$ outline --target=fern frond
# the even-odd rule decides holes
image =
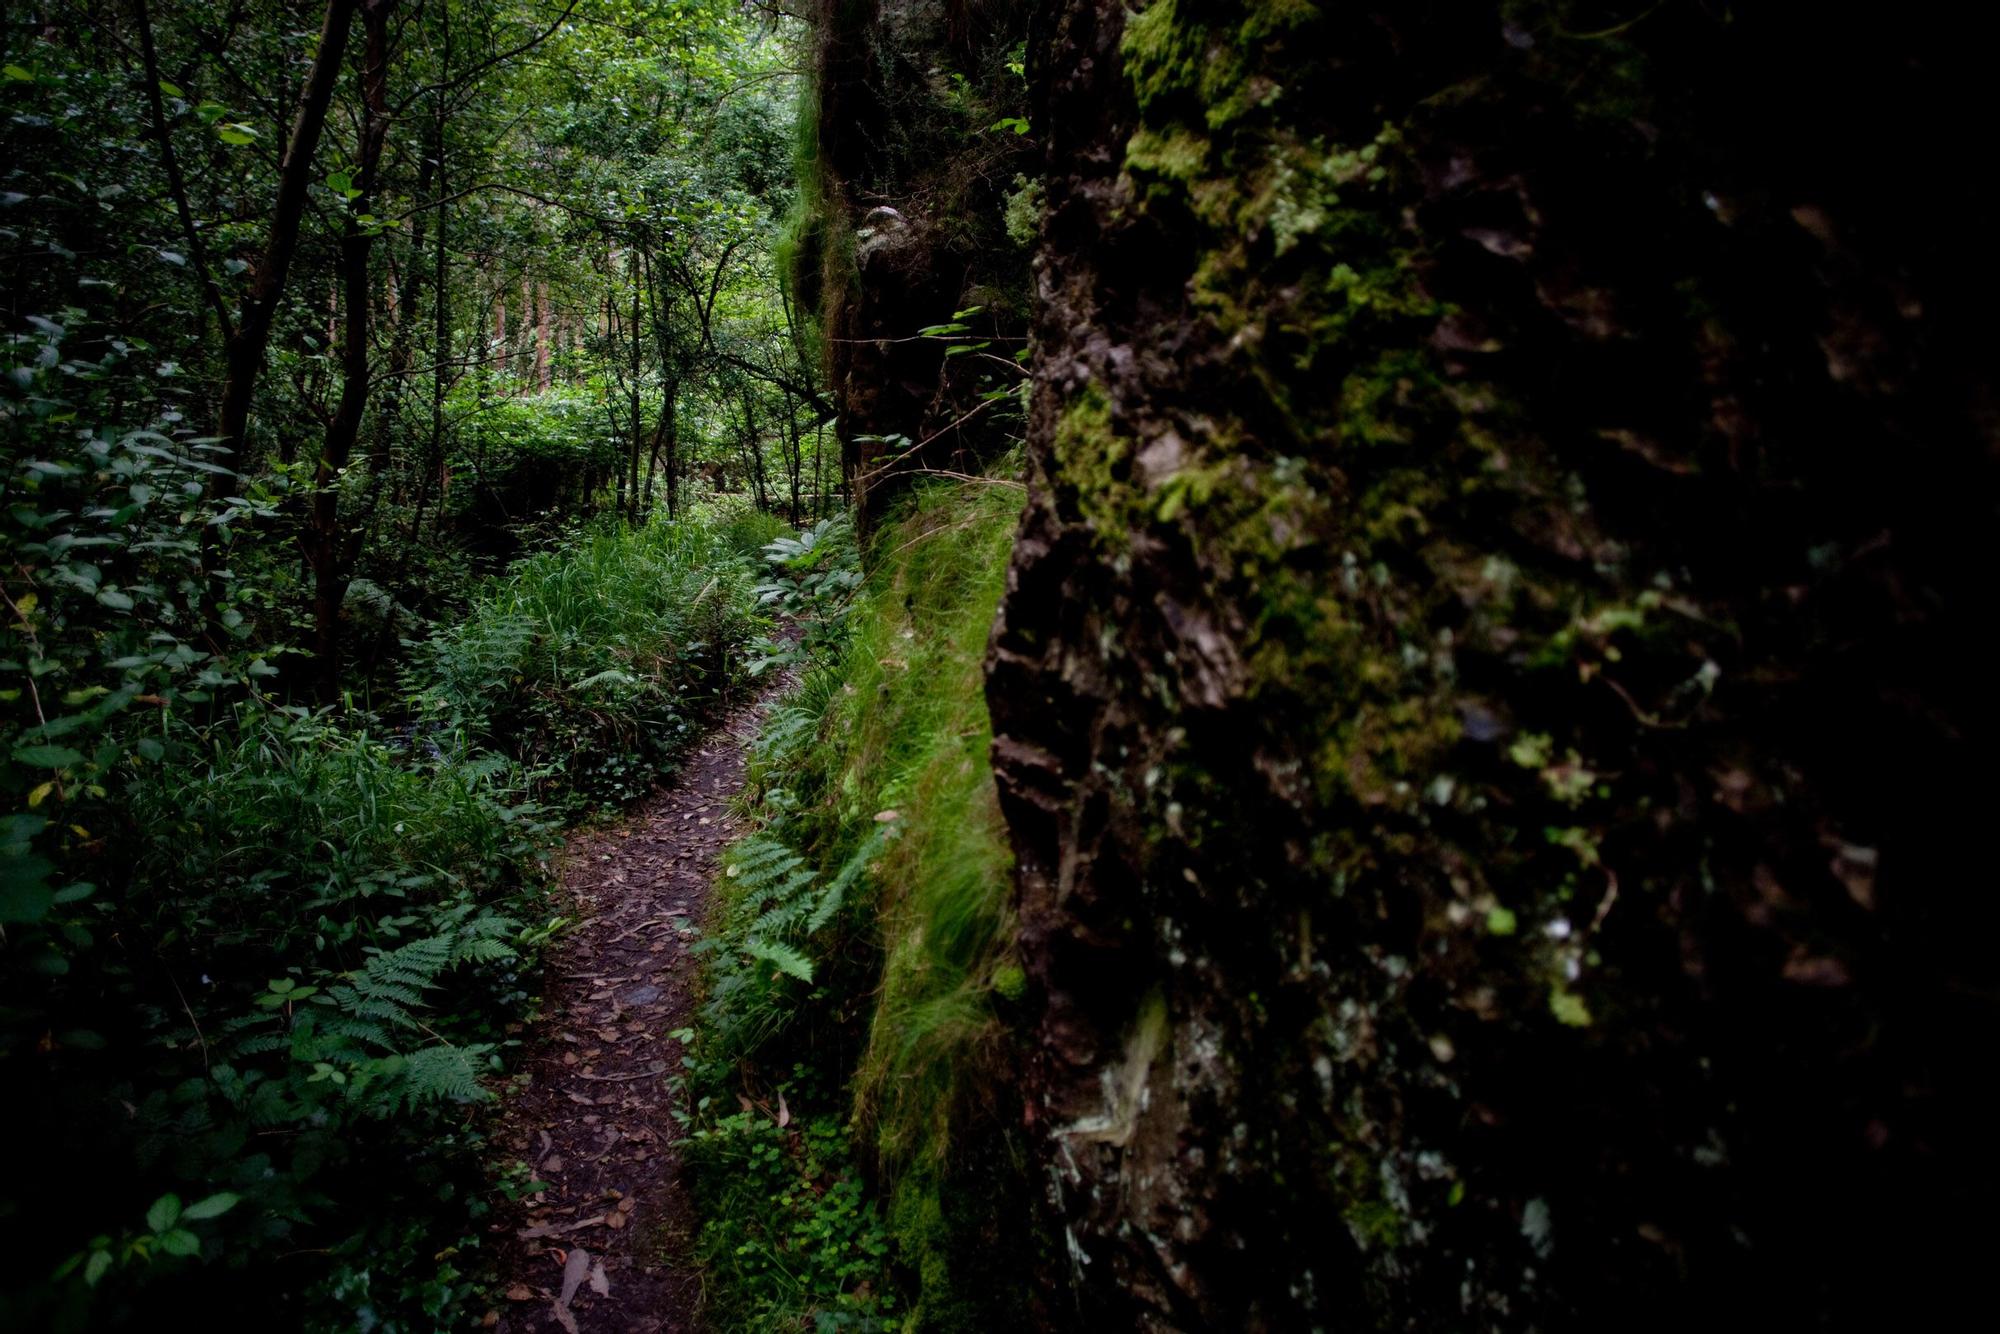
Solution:
[[[462,1047],[449,1044],[439,1044],[407,1053],[402,1073],[407,1085],[406,1100],[411,1104],[425,1100],[466,1103],[486,1100],[493,1095],[479,1084],[479,1065],[492,1049],[491,1044],[476,1044]]]
[[[878,853],[888,836],[886,825],[877,825],[848,858],[822,892],[806,928],[809,934],[817,932],[829,923],[841,905],[848,890]]]
[[[775,941],[751,939],[744,943],[744,952],[751,957],[769,963],[782,973],[808,983],[812,982],[813,970],[811,961],[791,947]]]
[[[453,962],[499,962],[517,957],[519,951],[504,941],[487,938],[479,938],[462,942],[453,952]]]

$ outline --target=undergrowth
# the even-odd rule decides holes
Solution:
[[[121,1328],[167,1309],[201,1310],[207,1326],[430,1331],[476,1319],[484,1272],[478,1248],[491,1209],[508,1188],[487,1178],[481,1112],[534,1003],[534,961],[555,930],[546,861],[565,814],[647,788],[744,674],[743,646],[761,620],[751,591],[752,555],[779,534],[774,520],[730,513],[583,533],[490,583],[464,621],[416,649],[398,714],[278,706],[257,690],[261,660],[233,680],[205,655],[134,622],[122,643],[124,606],[46,576],[10,597],[10,646],[33,656],[40,697],[93,708],[11,736],[8,784],[28,807],[0,827],[6,883],[0,918],[0,1133],[21,1152],[0,1221],[11,1264],[0,1290],[0,1327]]]
[[[582,802],[627,800],[649,790],[664,763],[698,732],[702,719],[731,685],[752,626],[751,565],[740,549],[744,538],[775,538],[768,527],[739,516],[725,526],[659,520],[639,528],[609,526],[528,558],[478,602],[461,624],[437,632],[411,669],[420,709],[414,733],[425,746],[482,747],[503,751],[526,767],[533,790],[549,798]]]
[[[722,1328],[994,1329],[1019,1325],[1020,1258],[1031,1237],[1010,1111],[991,1072],[1003,1053],[1007,1006],[1022,978],[1011,954],[1008,853],[995,804],[981,666],[1016,521],[1020,493],[1010,487],[967,482],[925,486],[875,535],[860,593],[751,752],[749,799],[759,827],[729,852],[710,924],[707,992],[690,1061],[697,1189],[706,1219],[701,1250],[715,1280],[713,1313]],[[798,1195],[861,1178],[872,1185],[839,1247],[796,1245],[778,1189],[747,1189],[741,1165],[755,1145],[768,1151],[760,1170]],[[844,1121],[851,1158],[836,1166],[815,1138]],[[876,1266],[854,1267],[878,1228],[891,1244]]]

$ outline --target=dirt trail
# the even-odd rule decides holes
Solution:
[[[506,1221],[505,1280],[497,1328],[506,1331],[567,1330],[584,1334],[677,1333],[699,1329],[700,1283],[690,1258],[695,1222],[677,1146],[668,1082],[680,1069],[681,1045],[669,1035],[692,1019],[695,926],[702,920],[720,854],[738,831],[728,805],[742,786],[745,754],[766,703],[784,688],[776,682],[764,696],[731,712],[686,758],[676,778],[613,826],[581,832],[571,840],[563,861],[564,886],[582,923],[565,938],[550,965],[543,1015],[531,1035],[530,1083],[506,1112],[500,1142],[550,1187]]]

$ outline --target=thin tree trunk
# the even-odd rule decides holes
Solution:
[[[632,322],[629,330],[630,364],[631,455],[630,460],[629,519],[636,523],[639,501],[639,473],[642,448],[641,359],[641,305],[642,289],[638,264],[630,264],[630,275],[633,283],[632,306]]]
[[[754,391],[746,387],[742,397],[745,431],[746,469],[757,508],[769,512],[770,506],[764,464],[754,409]]]
[[[786,454],[785,459],[789,496],[788,521],[796,528],[801,522],[801,490],[803,467],[801,434],[797,418],[797,408],[790,391],[784,393],[784,419]]]
[[[504,281],[495,283],[494,316],[494,345],[490,361],[499,367],[503,376],[510,373],[510,357],[508,345],[506,314],[506,293]]]
[[[358,438],[370,390],[370,260],[374,234],[353,219],[371,209],[387,128],[386,70],[388,59],[388,20],[397,0],[364,0],[362,11],[365,34],[359,162],[355,183],[358,190],[340,244],[340,266],[344,291],[343,386],[335,413],[326,430],[316,470],[306,549],[314,580],[314,656],[321,699],[335,699],[340,683],[340,613],[364,526],[342,541],[338,484]]]
[[[551,388],[551,323],[546,282],[537,280],[535,290],[536,332],[535,375],[539,391],[546,392]]]
[[[813,516],[816,523],[824,516],[823,511],[825,497],[822,482],[822,462],[824,454],[824,423],[816,420],[813,427],[814,443],[813,468]]]
[[[389,468],[393,429],[406,394],[417,320],[416,312],[424,276],[423,258],[430,216],[428,209],[417,212],[413,220],[409,258],[389,288],[394,319],[388,363],[389,369],[383,402],[378,407],[371,467],[382,473]],[[430,195],[435,177],[437,154],[424,155],[413,195],[420,200]]]
[[[440,509],[443,501],[445,403],[448,385],[445,364],[450,343],[447,240],[449,204],[445,136],[449,118],[447,97],[452,49],[449,4],[440,8],[441,34],[440,78],[434,104],[432,123],[436,165],[436,230],[433,254],[433,370],[431,392],[431,425],[409,538],[412,549],[421,535],[425,508],[434,483],[438,489]]]
[[[679,510],[678,483],[680,468],[678,444],[678,378],[671,381],[663,400],[663,411],[666,421],[665,437],[666,447],[666,495],[669,519],[677,518]]]
[[[248,461],[243,457],[255,385],[264,367],[269,339],[295,253],[309,185],[314,175],[314,160],[358,0],[328,0],[317,50],[299,99],[298,107],[281,164],[271,230],[262,259],[255,268],[249,293],[242,306],[240,320],[225,349],[225,376],[218,418],[220,444],[235,454],[233,462],[239,473]],[[234,493],[236,478],[218,474],[215,491],[223,497]]]
[[[162,81],[154,35],[146,0],[132,0],[140,41],[152,127],[158,142],[169,191],[189,247],[191,261],[204,294],[216,316],[226,344],[236,333],[226,300],[214,280],[205,244],[193,214],[169,129],[163,101]]]
[[[680,369],[673,345],[673,333],[670,318],[671,300],[663,309],[660,298],[660,285],[656,279],[649,250],[642,246],[640,252],[646,283],[647,299],[659,355],[663,389],[661,424],[655,442],[664,441],[667,474],[666,489],[669,519],[678,517],[678,475],[679,471],[677,401],[680,382]],[[652,489],[650,475],[648,481],[648,503],[650,508]],[[654,463],[657,467],[659,450],[656,442]]]
[[[605,295],[606,360],[610,364],[616,366],[611,354],[615,353],[617,324],[615,300],[608,288]],[[626,471],[621,453],[614,468],[614,513],[623,514],[625,505],[625,483]],[[611,427],[611,442],[615,445],[620,431],[613,399],[607,398],[605,408]]]

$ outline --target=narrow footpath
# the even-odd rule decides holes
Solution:
[[[507,1221],[503,1295],[494,1327],[504,1331],[566,1330],[571,1334],[675,1334],[699,1328],[701,1286],[691,1258],[696,1225],[678,1148],[669,1081],[680,1071],[681,1045],[669,1035],[691,1023],[695,966],[691,951],[724,848],[739,832],[730,810],[765,705],[785,688],[779,680],[755,701],[735,709],[689,754],[676,778],[615,824],[574,835],[563,858],[563,885],[579,919],[552,959],[541,1018],[530,1035],[529,1081],[504,1115],[501,1143],[549,1187]]]

